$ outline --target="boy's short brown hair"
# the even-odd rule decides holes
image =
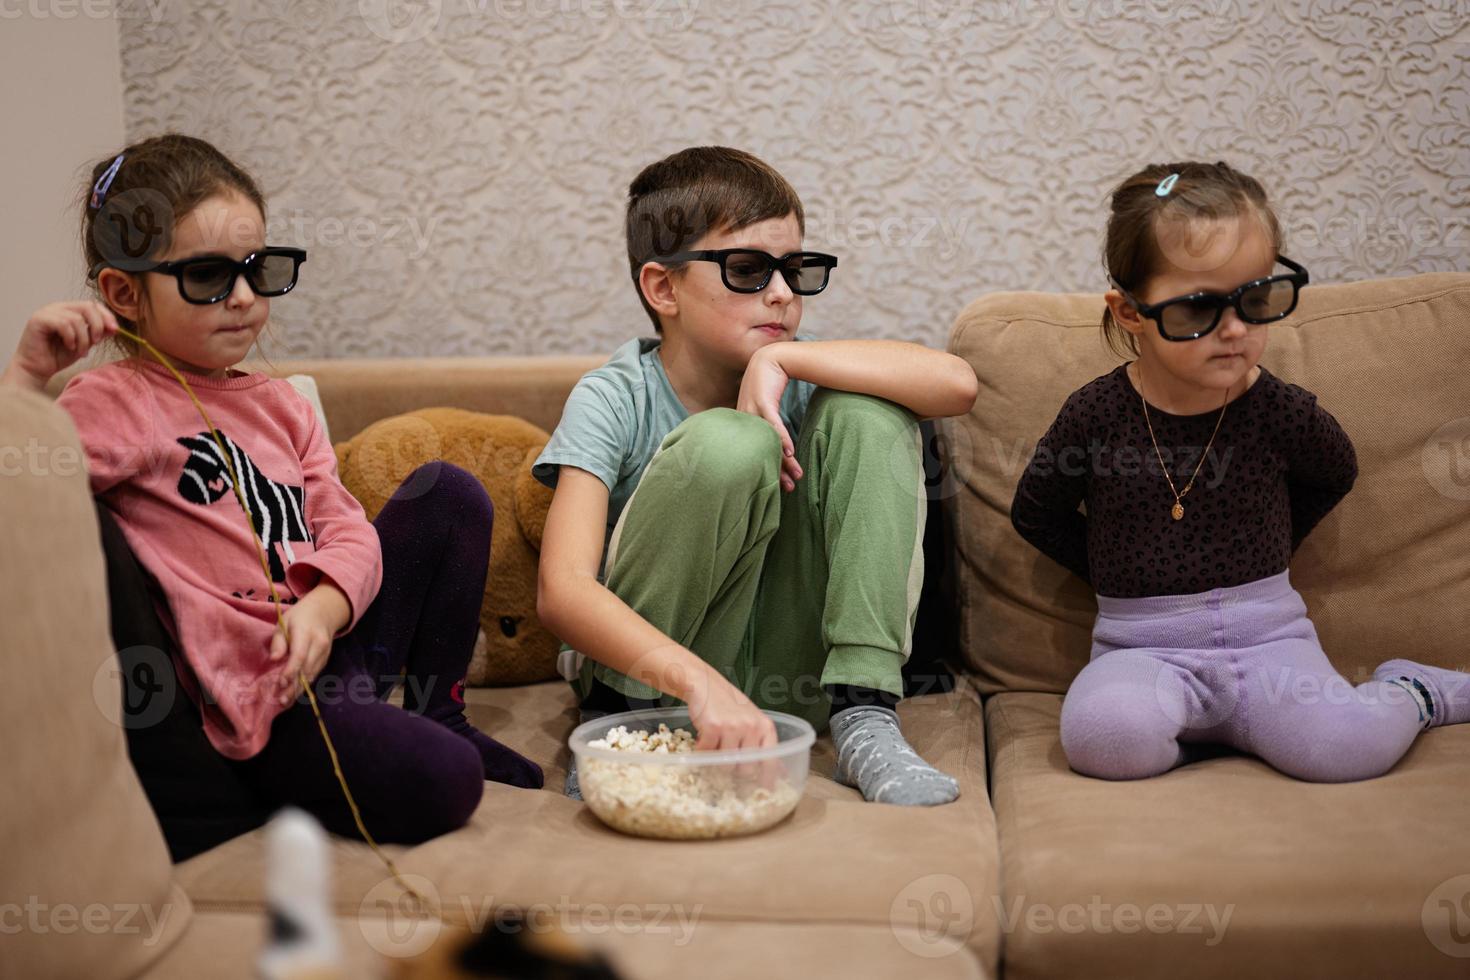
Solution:
[[[708,231],[741,229],[757,222],[794,214],[800,230],[804,235],[804,211],[795,190],[774,168],[747,152],[722,146],[690,147],[647,166],[630,183],[625,225],[629,264],[636,289],[640,268],[651,259],[688,249]],[[662,332],[660,320],[639,289],[639,299],[658,333]]]

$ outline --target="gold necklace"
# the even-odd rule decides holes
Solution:
[[[1170,512],[1175,521],[1182,520],[1185,512],[1182,502],[1183,498],[1192,488],[1222,423],[1229,400],[1230,389],[1227,390],[1215,428],[1194,472],[1182,492],[1177,490],[1165,464],[1151,425],[1146,398],[1144,396],[1141,363],[1138,371],[1139,391],[1148,430],[1163,473],[1175,498],[1175,502]]]

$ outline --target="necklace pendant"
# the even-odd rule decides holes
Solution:
[[[1176,502],[1171,511],[1172,516],[1175,521],[1181,520],[1184,515],[1184,510],[1182,502]]]

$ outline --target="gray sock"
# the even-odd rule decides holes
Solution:
[[[959,796],[959,786],[954,778],[937,770],[921,759],[901,734],[896,713],[884,707],[857,706],[845,709],[832,716],[830,725],[837,754],[836,776],[839,782],[859,789],[867,801],[901,805],[936,805],[951,802]]]

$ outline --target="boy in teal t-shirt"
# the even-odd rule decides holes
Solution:
[[[551,488],[556,486],[559,466],[574,466],[592,473],[610,488],[606,539],[610,539],[615,522],[663,438],[691,414],[676,395],[662,367],[659,338],[641,338],[628,341],[616,350],[608,362],[583,376],[569,396],[560,423],[534,465],[532,475]],[[815,386],[806,381],[793,381],[781,398],[779,409],[784,424],[794,440]],[[794,339],[808,341],[814,338],[806,336]]]
[[[881,803],[932,805],[956,799],[958,783],[921,760],[901,735],[897,714],[922,578],[922,538],[927,496],[922,480],[919,420],[967,413],[976,395],[976,376],[962,359],[917,345],[891,341],[797,341],[802,299],[826,288],[836,257],[802,249],[804,221],[800,198],[777,172],[749,154],[717,146],[683,150],[644,169],[630,186],[626,225],[631,273],[658,337],[630,341],[577,383],[532,473],[556,491],[542,540],[537,607],[543,623],[565,641],[559,665],[578,693],[584,717],[654,704],[687,703],[703,749],[774,745],[775,728],[760,708],[791,712],[833,732],[839,779]]]

